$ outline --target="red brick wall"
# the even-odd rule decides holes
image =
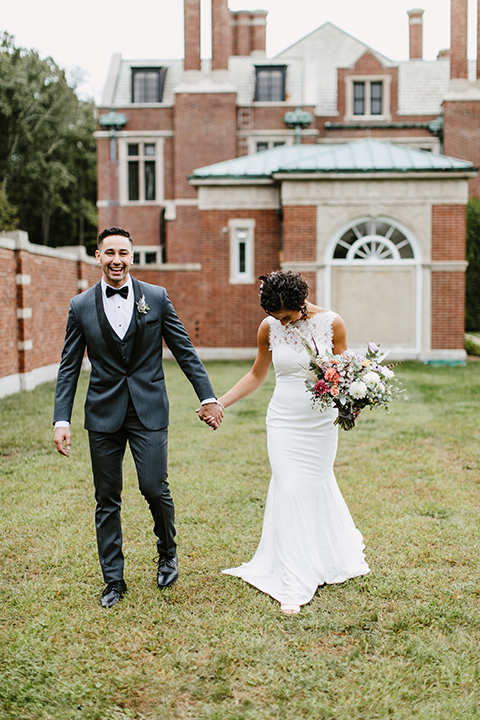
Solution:
[[[201,285],[204,280],[203,273],[196,271],[172,270],[147,270],[137,268],[131,271],[134,277],[141,281],[160,286],[165,287],[179,317],[195,345],[200,345],[199,327],[202,311],[197,300],[201,293]]]
[[[480,102],[460,101],[462,102],[447,101],[443,103],[444,121],[444,144],[443,153],[448,156],[471,161],[476,168],[480,167]],[[478,176],[469,180],[469,196],[480,196],[480,177]]]
[[[62,257],[61,250],[57,256],[53,250],[44,254],[30,251],[27,243],[23,242],[18,249],[0,248],[0,295],[2,311],[0,315],[0,339],[2,350],[0,354],[0,378],[30,372],[59,362],[64,339],[66,321],[71,297],[79,292],[79,279],[91,287],[100,277],[99,267],[90,263]],[[31,309],[31,317],[17,317],[17,310],[21,311]],[[29,276],[30,282],[16,283],[16,276]],[[19,347],[19,342],[28,344]]]
[[[465,298],[465,273],[461,271],[439,272],[432,272],[432,341],[431,345],[432,349],[464,349],[464,320]]]
[[[17,304],[16,265],[14,252],[7,249],[0,248],[0,349],[0,378],[18,373],[18,364],[19,360],[17,346],[18,338],[17,319],[16,314]]]
[[[166,221],[166,258],[168,263],[197,263],[201,261],[201,245],[199,212],[197,206],[177,206],[176,215],[176,221]]]
[[[105,208],[103,207],[98,209],[98,223],[100,230],[112,226],[125,228],[129,231],[133,239],[135,245],[147,245],[158,246],[160,242],[160,224],[161,206],[140,206],[130,205],[118,207],[115,212],[109,207]]]
[[[316,244],[317,210],[316,206],[285,206],[283,212],[283,261],[287,263],[290,262],[310,262],[316,260]]]
[[[446,205],[444,206],[433,206],[432,211],[432,260],[435,261],[465,260],[466,222],[466,207],[463,205]]]
[[[246,218],[255,220],[255,261],[254,278],[279,268],[279,255],[280,221],[275,210],[201,211],[202,255],[202,281],[201,292],[196,308],[198,319],[198,331],[199,345],[207,347],[255,347],[258,326],[264,315],[259,304],[259,282],[243,285],[229,283],[230,265],[230,234],[222,230],[228,226],[228,221],[233,218]]]
[[[177,94],[175,107],[174,168],[174,193],[176,198],[196,198],[196,190],[187,182],[194,169],[235,157],[236,145],[236,97],[234,93],[193,94]]]
[[[432,349],[464,349],[465,275],[464,270],[454,271],[438,271],[434,269],[432,273]],[[434,206],[432,210],[432,261],[437,262],[461,261],[465,259],[465,247],[466,217],[465,206],[459,205],[447,205],[445,206]]]

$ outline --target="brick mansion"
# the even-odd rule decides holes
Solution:
[[[410,9],[403,30],[409,37],[409,60],[396,62],[328,22],[273,57],[266,57],[267,12],[263,11],[231,11],[226,0],[212,0],[212,59],[202,59],[200,51],[200,0],[184,0],[184,56],[183,60],[112,58],[97,122],[99,228],[116,225],[129,229],[135,241],[135,277],[165,287],[203,358],[252,357],[257,327],[263,315],[258,304],[258,276],[282,267],[301,271],[309,280],[311,301],[339,312],[347,323],[350,347],[358,348],[371,339],[390,349],[392,357],[426,360],[463,358],[465,274],[465,210],[468,197],[480,195],[480,60],[467,60],[467,0],[451,0],[451,47],[440,48],[435,61],[423,59],[423,9]],[[95,281],[96,269],[87,257],[65,253],[54,262],[69,263],[80,284],[65,288],[64,318],[68,307],[67,298]],[[28,276],[28,263],[53,261],[14,239],[0,239],[0,254],[22,253],[23,270],[17,263],[16,275]],[[23,364],[17,364],[16,375],[34,372],[23,344]],[[64,323],[54,352],[43,364],[51,368],[59,359]],[[29,284],[23,287],[21,312],[28,307]],[[21,325],[23,343],[28,340],[28,316]]]

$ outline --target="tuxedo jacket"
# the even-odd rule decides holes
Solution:
[[[140,420],[148,430],[156,430],[168,426],[168,400],[165,385],[162,357],[163,340],[190,381],[200,401],[215,396],[210,381],[186,331],[176,314],[165,288],[144,283],[132,278],[135,300],[131,324],[123,340],[118,337],[108,322],[103,306],[101,283],[74,297],[70,303],[65,340],[57,378],[55,397],[54,421],[70,421],[77,383],[86,348],[91,367],[90,379],[85,402],[85,429],[108,433],[116,432],[121,426],[125,417],[130,396]],[[137,304],[143,295],[149,308],[146,313],[139,312]]]

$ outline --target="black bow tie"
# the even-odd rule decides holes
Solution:
[[[108,298],[116,294],[120,294],[123,298],[127,299],[129,290],[128,285],[126,285],[120,288],[114,288],[108,285],[106,287],[106,294],[107,298]]]

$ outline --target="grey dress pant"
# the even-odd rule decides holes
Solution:
[[[140,422],[131,400],[121,429],[114,433],[103,433],[89,430],[89,439],[96,500],[95,522],[99,560],[105,583],[123,579],[124,575],[124,558],[122,549],[121,498],[123,481],[122,468],[127,441],[130,447],[136,468],[139,487],[149,506],[153,518],[158,552],[161,557],[172,557],[176,554],[174,505],[167,480],[167,450],[168,438],[167,427],[156,431],[149,430]]]

